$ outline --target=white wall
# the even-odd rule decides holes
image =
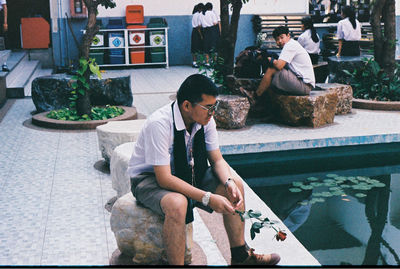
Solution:
[[[120,17],[125,15],[126,6],[139,4],[144,6],[144,12],[145,16],[157,16],[180,15],[192,15],[193,6],[201,2],[205,3],[210,2],[212,3],[215,11],[219,12],[220,4],[219,6],[220,0],[206,0],[202,1],[196,0],[115,0],[116,8],[112,9],[106,9],[102,7],[99,7],[99,17]],[[266,14],[289,13],[308,13],[308,0],[251,0],[243,6],[241,14]]]

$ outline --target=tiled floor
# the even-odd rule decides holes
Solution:
[[[35,108],[30,98],[16,100],[0,123],[0,265],[108,265],[111,255],[117,248],[114,236],[110,228],[109,218],[111,214],[103,207],[116,193],[112,188],[110,175],[102,172],[94,167],[102,158],[98,146],[96,131],[64,132],[28,128],[24,122],[31,118],[31,113]],[[218,131],[223,152],[230,153],[283,150],[288,149],[355,144],[400,142],[400,114],[396,112],[379,112],[355,110],[353,114],[335,117],[334,124],[321,128],[296,128],[272,124],[261,124],[253,125],[237,131]],[[167,69],[129,69],[114,71],[120,74],[131,74],[135,105],[140,113],[147,116],[159,107],[169,102],[183,80],[197,70],[188,67],[171,67]],[[259,248],[268,251],[278,249],[281,253],[283,265],[316,264],[311,256],[306,258],[294,246],[299,244],[295,238],[287,244],[264,243],[272,237],[268,235],[253,244]],[[208,264],[227,264],[225,253],[218,248],[214,238],[216,230],[210,229],[211,234],[204,231],[206,223],[199,221],[195,230],[195,236],[206,255]],[[260,201],[250,196],[249,204],[260,206]],[[268,212],[269,208],[263,204],[262,208]]]

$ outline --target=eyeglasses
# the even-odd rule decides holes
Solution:
[[[215,112],[218,109],[219,101],[215,101],[217,102],[213,105],[209,107],[206,107],[198,103],[193,103],[197,105],[198,105],[203,109],[208,111],[208,115],[212,115],[214,111]]]

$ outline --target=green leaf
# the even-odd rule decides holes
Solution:
[[[261,227],[262,229],[262,223],[260,222],[254,222],[252,225],[252,229],[254,229],[256,231],[260,229]]]
[[[253,229],[251,227],[250,231],[251,239],[253,240],[255,237],[255,233]]]
[[[291,192],[296,192],[294,193],[299,192],[303,191],[299,188],[289,188],[290,193]]]
[[[248,210],[250,211],[248,213],[249,217],[253,218],[257,218],[261,216],[262,215],[261,212],[257,211]]]

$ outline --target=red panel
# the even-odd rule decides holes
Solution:
[[[48,48],[50,43],[50,26],[48,22],[44,18],[40,17],[35,17],[33,18],[21,18],[21,27],[22,35],[23,49]]]
[[[144,20],[144,13],[143,6],[141,5],[129,5],[127,6],[126,7],[126,23],[129,24],[143,24]]]

